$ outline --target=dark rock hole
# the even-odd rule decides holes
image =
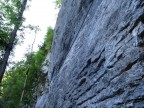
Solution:
[[[83,78],[80,82],[78,86],[82,86],[86,81],[86,78]]]

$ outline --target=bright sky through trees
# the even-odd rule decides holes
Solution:
[[[30,8],[25,11],[24,16],[26,19],[25,23],[23,24],[29,24],[37,26],[38,25],[40,27],[41,31],[40,31],[35,35],[37,35],[36,40],[34,46],[34,50],[35,52],[38,48],[38,45],[42,45],[41,44],[43,41],[44,35],[46,34],[47,28],[48,27],[50,26],[54,28],[57,16],[57,14],[59,10],[60,9],[56,9],[55,6],[54,0],[32,0],[32,1],[28,3],[31,5]],[[27,32],[26,30],[25,35],[24,43],[20,45],[16,46],[15,51],[15,57],[12,58],[13,61],[17,61],[21,60],[24,56],[24,54],[28,51],[30,51],[28,46],[30,46],[33,42],[35,36],[34,32],[32,33],[31,34],[28,30]]]

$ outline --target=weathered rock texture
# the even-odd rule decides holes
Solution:
[[[55,33],[53,45],[52,49],[51,64],[49,69],[48,76],[50,83],[48,93],[44,94],[37,102],[36,108],[144,108],[144,0],[64,0],[63,4],[60,11],[55,29]]]

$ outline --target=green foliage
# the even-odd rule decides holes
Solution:
[[[25,76],[26,67],[24,65],[24,61],[20,61],[22,62],[18,62],[10,71],[6,73],[4,78],[3,81],[1,90],[2,94],[1,100],[2,99],[4,103],[3,106],[5,108],[17,108],[16,106],[20,105],[19,104],[19,99],[21,94],[20,91],[22,91],[23,83]]]
[[[56,6],[58,8],[60,8],[63,0],[55,0]]]
[[[3,17],[9,26],[12,26],[17,25],[18,22],[17,22],[19,14],[21,9],[22,3],[23,0],[10,0],[4,1],[6,0],[1,0],[0,2],[1,6],[0,10],[1,8],[1,13],[3,13],[3,16],[5,17]]]
[[[42,63],[46,57],[47,53],[50,52],[51,48],[52,41],[53,37],[53,29],[51,28],[49,28],[44,40],[44,44],[40,47],[38,51],[34,53],[30,53],[26,54],[26,58],[27,58],[25,61],[23,60],[15,64],[13,68],[8,72],[5,74],[1,88],[1,92],[2,94],[0,97],[0,102],[1,106],[0,108],[18,108],[18,107],[20,103],[20,99],[23,88],[23,84],[24,84],[25,77],[28,71],[28,78],[25,90],[25,94],[23,100],[21,104],[24,105],[30,105],[35,101],[36,97],[34,96],[33,95],[34,90],[38,84],[44,82],[45,80],[44,74],[41,72],[42,64]],[[29,65],[30,63],[30,67]]]
[[[50,51],[51,49],[53,37],[53,33],[54,31],[50,26],[47,31],[48,31],[45,37],[44,42],[44,46],[42,47],[44,47],[46,51]]]
[[[27,58],[25,61],[23,60],[15,64],[14,67],[9,70],[5,75],[3,81],[1,86],[0,84],[0,108],[17,108],[19,107],[21,94],[23,89],[25,89],[25,94],[23,100],[21,104],[24,105],[29,105],[34,102],[35,98],[33,95],[33,90],[37,85],[38,84],[44,81],[44,76],[41,72],[42,62],[43,62],[45,58],[47,53],[50,52],[53,36],[53,29],[49,28],[47,33],[46,36],[44,43],[36,53],[32,53],[26,54],[26,58]],[[22,3],[23,0],[0,0],[0,64],[1,64],[3,56],[3,55],[5,52],[5,48],[8,44],[9,38],[10,38],[10,34],[14,27],[15,26],[21,27],[19,29],[22,33],[18,33],[20,34],[23,34],[23,30],[25,28],[27,28],[21,25],[24,20],[24,17],[23,20],[20,22],[16,22],[19,20],[17,20],[19,15]],[[28,78],[26,88],[23,88],[24,81],[26,75],[28,71]],[[17,44],[19,40],[22,40],[22,38],[18,36],[15,40],[15,45]],[[30,25],[28,28],[32,29],[36,30],[35,29],[34,27]],[[61,0],[60,1],[58,0],[57,4],[59,4]],[[30,62],[30,68],[29,65],[28,65]],[[29,66],[29,70],[28,68]]]
[[[9,43],[11,32],[13,31],[14,27],[17,28],[18,32],[15,37],[13,42],[10,42],[14,44],[12,48],[13,48],[11,52],[11,56],[13,53],[13,49],[16,47],[14,46],[23,42],[24,34],[25,36],[24,30],[27,28],[31,29],[29,30],[34,30],[34,31],[38,29],[39,28],[31,25],[27,26],[23,26],[22,23],[24,20],[24,19],[23,17],[21,21],[21,17],[23,16],[20,16],[22,12],[21,13],[23,2],[25,0],[0,0],[0,68],[1,70],[1,66],[4,53],[5,55],[6,48],[9,49],[8,47],[10,46],[9,44],[11,43]],[[8,63],[9,65],[9,62]]]
[[[8,47],[8,43],[10,36],[10,34],[14,27],[14,26],[18,24],[17,20],[18,18],[17,19],[19,12],[20,14],[20,11],[22,3],[23,0],[0,0],[0,61],[2,61],[3,55],[5,53],[5,49],[7,45]]]

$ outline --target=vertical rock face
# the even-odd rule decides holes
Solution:
[[[64,0],[60,11],[55,29],[55,33],[53,45],[52,50],[51,62],[48,74],[48,78],[50,79],[50,83],[48,92],[41,97],[36,104],[36,108],[143,108],[144,106],[144,1],[142,0]]]

